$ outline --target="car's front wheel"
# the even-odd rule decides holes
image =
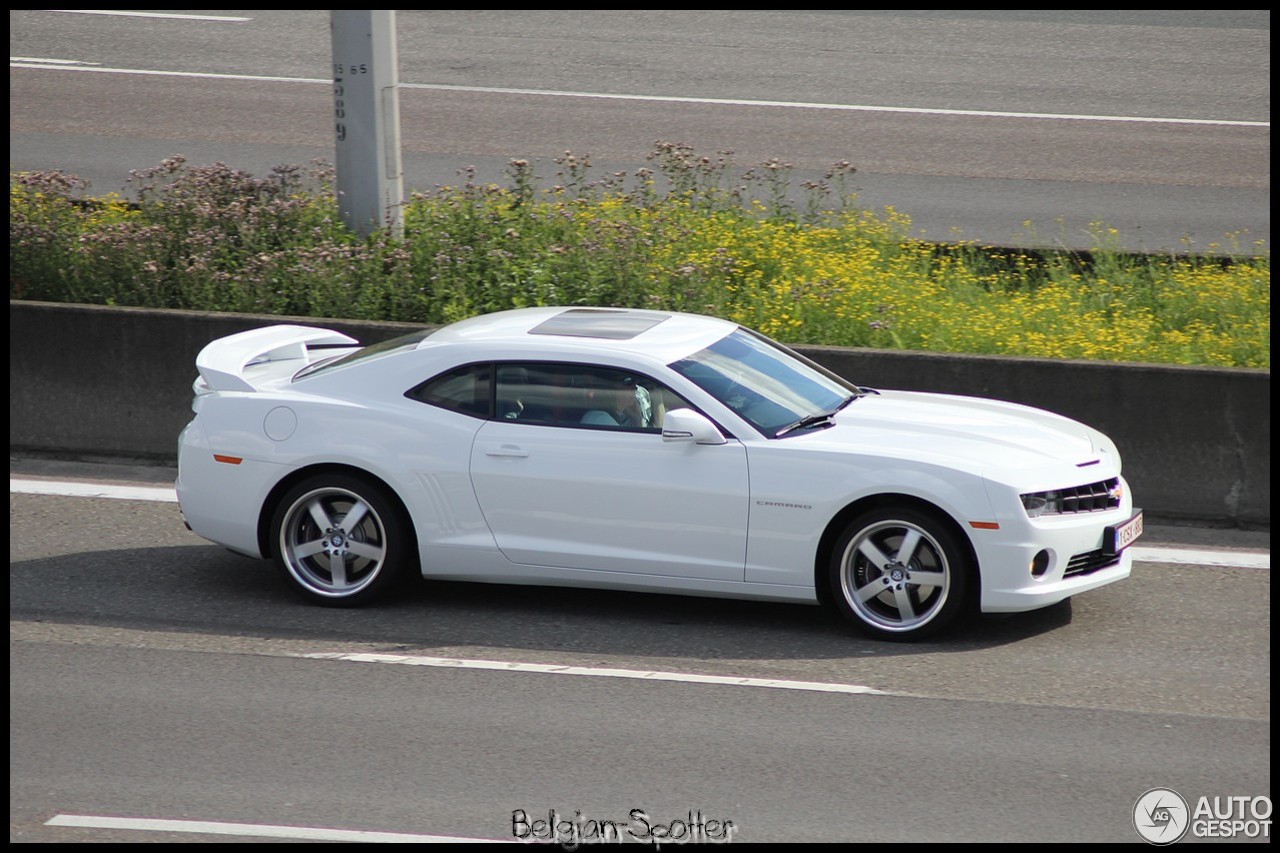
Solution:
[[[402,575],[405,565],[411,562],[408,537],[397,508],[380,487],[357,477],[340,474],[315,475],[293,486],[280,500],[272,521],[272,556],[296,589],[310,601],[331,606],[352,606],[365,603],[383,593]]]
[[[964,607],[972,567],[968,551],[950,528],[927,514],[909,507],[874,510],[855,519],[844,531],[832,553],[829,569],[829,584],[835,606],[853,625],[878,638],[894,640],[917,640],[940,631],[956,619]]]

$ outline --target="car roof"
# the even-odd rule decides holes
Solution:
[[[566,344],[634,353],[670,362],[707,347],[738,328],[737,324],[722,319],[688,313],[622,308],[574,307],[559,306],[508,310],[465,319],[439,329],[421,342],[420,348],[451,343],[479,343],[532,349],[551,348],[551,344]]]

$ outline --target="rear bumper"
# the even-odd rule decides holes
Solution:
[[[182,431],[179,441],[178,477],[175,484],[180,509],[185,523],[197,535],[242,554],[259,558],[266,557],[259,545],[258,532],[259,512],[272,486],[280,475],[280,466],[246,459],[236,462],[215,455],[196,419]]]

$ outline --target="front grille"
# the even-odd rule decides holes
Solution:
[[[1062,490],[1062,514],[1102,511],[1118,507],[1120,503],[1119,481],[1117,477],[1102,481]]]
[[[1122,490],[1118,476],[1109,479],[1088,484],[1060,489],[1023,494],[1019,496],[1030,517],[1098,512],[1117,508],[1121,504]]]
[[[1064,577],[1070,577],[1080,575],[1085,575],[1119,564],[1120,556],[1116,554],[1109,554],[1100,549],[1075,555],[1070,559],[1064,572]]]

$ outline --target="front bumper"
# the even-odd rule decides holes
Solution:
[[[1003,519],[999,530],[977,530],[972,537],[981,569],[980,607],[983,612],[998,613],[1023,612],[1053,605],[1070,597],[1130,577],[1133,551],[1127,546],[1118,552],[1111,546],[1115,539],[1114,531],[1135,517],[1136,511],[1126,502],[1125,506],[1109,511],[1048,518],[1011,520]]]

